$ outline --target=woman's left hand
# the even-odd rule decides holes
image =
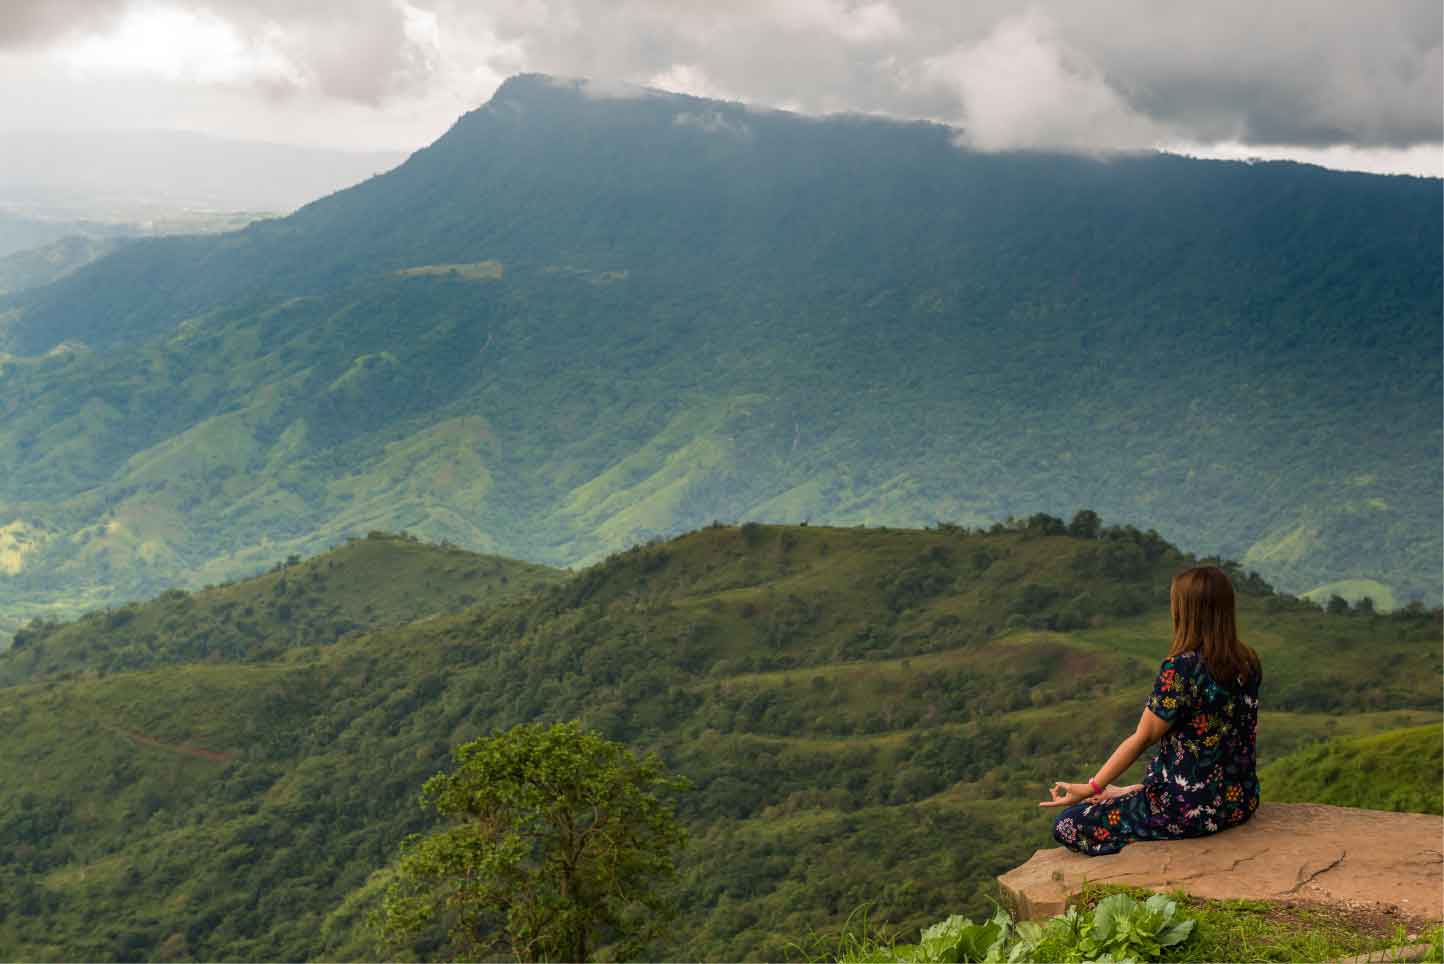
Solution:
[[[1050,801],[1039,802],[1039,806],[1043,807],[1066,806],[1081,802],[1094,795],[1090,784],[1078,784],[1057,782],[1053,785],[1050,791],[1052,797]]]

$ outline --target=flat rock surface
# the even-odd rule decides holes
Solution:
[[[1176,840],[1131,842],[1116,854],[1090,857],[1060,847],[1037,851],[1026,863],[998,878],[1019,919],[1039,919],[1063,912],[1085,882],[1121,884],[1164,892],[1181,889],[1198,898],[1278,900],[1376,910],[1416,921],[1437,921],[1444,917],[1444,818],[1434,815],[1386,812],[1312,804],[1263,803],[1249,822],[1209,836]]]

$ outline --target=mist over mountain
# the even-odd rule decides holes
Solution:
[[[632,543],[722,519],[920,525],[942,520],[971,524],[1086,505],[1205,551],[1239,559],[1291,593],[1337,585],[1384,603],[1440,599],[1440,181],[1344,173],[1296,164],[963,151],[943,126],[856,117],[813,118],[698,98],[524,74],[395,170],[231,235],[139,240],[55,282],[0,299],[0,614],[10,621],[234,576],[377,526],[556,565],[586,563]]]
[[[48,284],[89,264],[112,251],[126,239],[122,233],[96,235],[84,233],[69,233],[56,240],[0,256],[0,294],[19,291]]]
[[[108,241],[137,233],[127,226],[96,221],[44,220],[12,213],[0,210],[0,258],[22,255],[60,243],[66,239],[79,237],[90,241]],[[12,287],[4,290],[18,290]]]
[[[140,222],[186,211],[287,213],[302,205],[398,165],[406,156],[399,152],[361,152],[246,141],[184,131],[113,130],[109,131],[0,131],[0,206],[50,218]]]

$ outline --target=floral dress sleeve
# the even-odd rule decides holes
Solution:
[[[1186,719],[1190,715],[1192,680],[1175,658],[1171,657],[1164,660],[1155,681],[1152,692],[1144,707],[1168,723]]]

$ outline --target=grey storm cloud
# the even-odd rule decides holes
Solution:
[[[226,19],[248,41],[271,44],[296,66],[296,82],[335,98],[370,104],[421,93],[467,70],[503,74],[524,70],[623,81],[812,112],[855,111],[930,118],[957,125],[964,141],[978,148],[1051,147],[1092,150],[1186,141],[1310,146],[1407,147],[1444,141],[1444,14],[1437,0],[1401,0],[1332,4],[1309,0],[1215,0],[1206,4],[1161,4],[1153,0],[1054,0],[1023,5],[992,0],[686,0],[511,0],[505,3],[422,0],[207,0],[179,5]],[[128,6],[125,0],[4,0],[0,48],[39,47],[77,29],[101,30]],[[428,43],[405,26],[418,15],[434,19],[437,37]]]
[[[47,43],[77,30],[103,30],[127,10],[130,0],[5,0],[0,5],[0,51]]]

